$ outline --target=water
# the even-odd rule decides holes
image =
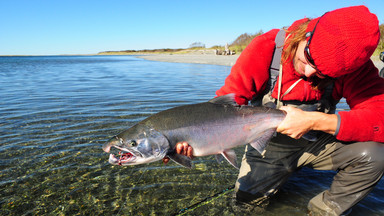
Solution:
[[[202,102],[214,97],[215,90],[219,88],[230,71],[230,67],[222,66],[156,62],[148,61],[130,56],[50,56],[46,57],[0,57],[0,195],[0,215],[171,215],[213,196],[213,198],[193,208],[187,215],[213,215],[218,214],[233,215],[228,203],[231,193],[224,190],[233,186],[238,172],[228,164],[217,164],[213,156],[194,159],[195,169],[186,169],[171,162],[165,167],[161,162],[131,167],[119,167],[108,164],[108,154],[102,152],[101,146],[107,139],[150,115],[165,109],[181,105]],[[270,207],[265,215],[306,215],[306,205],[310,198],[328,187],[335,173],[331,172],[303,169],[292,176]],[[384,215],[384,184],[382,180],[368,197],[354,208],[353,215]],[[240,160],[244,148],[236,149]],[[347,109],[346,103],[341,103],[338,109]]]

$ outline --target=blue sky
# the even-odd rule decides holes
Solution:
[[[93,54],[102,51],[111,51],[132,49],[179,48],[186,48],[194,42],[202,42],[208,47],[233,42],[241,33],[255,33],[261,30],[265,32],[273,28],[279,28],[290,25],[293,21],[306,17],[317,17],[330,10],[353,5],[365,5],[378,16],[380,24],[384,23],[384,0],[349,0],[296,1],[276,0],[272,1],[258,0],[167,0],[65,0],[58,1],[52,0],[0,0],[0,55],[47,55],[70,54]]]

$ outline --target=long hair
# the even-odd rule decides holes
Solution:
[[[285,29],[286,33],[288,37],[285,43],[284,48],[282,52],[282,56],[281,63],[283,64],[292,62],[295,56],[300,42],[306,39],[307,27],[311,19],[309,19],[296,27],[295,27],[291,29]],[[329,79],[330,78],[321,79],[316,76],[312,76],[310,82],[311,80],[311,85],[314,90],[321,90],[323,89],[331,83],[334,81]]]
[[[307,27],[311,19],[309,19],[296,27],[295,27],[291,29],[284,29],[286,33],[286,35],[288,35],[287,41],[284,43],[286,44],[282,52],[282,64],[287,63],[293,61],[295,55],[299,44],[302,41],[306,39],[306,33]]]

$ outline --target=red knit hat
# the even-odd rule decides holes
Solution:
[[[379,41],[380,34],[379,29],[379,23],[377,17],[369,11],[367,7],[363,6],[354,6],[339,9],[326,13],[321,17],[312,20],[308,25],[307,32],[314,31],[309,47],[310,53],[318,70],[331,77],[339,77],[354,71],[368,61],[375,50]]]

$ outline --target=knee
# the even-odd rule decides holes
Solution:
[[[356,143],[353,148],[353,152],[355,153],[357,161],[355,161],[359,164],[364,164],[369,166],[369,167],[373,168],[377,171],[379,171],[383,172],[384,170],[384,145],[383,143],[373,142],[359,142],[361,143]]]

